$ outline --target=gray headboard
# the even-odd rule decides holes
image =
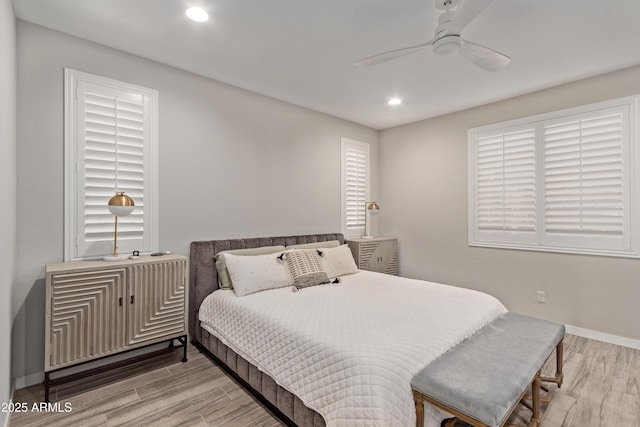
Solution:
[[[192,340],[200,341],[200,334],[198,324],[198,314],[199,308],[204,298],[214,291],[219,289],[217,274],[213,257],[218,253],[225,250],[280,245],[287,246],[296,244],[311,243],[336,240],[344,244],[344,236],[338,232],[333,234],[322,234],[276,237],[266,237],[220,240],[192,242],[190,246],[190,257],[189,264],[190,268],[189,281],[189,334]]]

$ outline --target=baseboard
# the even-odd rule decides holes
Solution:
[[[34,385],[43,383],[44,379],[44,372],[40,372],[21,377],[15,379],[15,389],[22,389]]]
[[[106,365],[110,363],[130,359],[142,354],[151,353],[166,348],[166,342],[161,342],[142,347],[136,348],[125,352],[119,353],[102,358],[93,360],[86,363],[66,368],[65,374],[71,374],[89,369]],[[17,378],[15,380],[15,390],[22,389],[34,385],[44,383],[44,371],[35,373]]]
[[[621,346],[640,350],[640,340],[633,339],[597,331],[592,330],[569,325],[565,325],[566,333],[586,338],[604,342]]]
[[[2,422],[3,427],[9,427],[10,423],[11,410],[10,411],[4,412],[4,417],[3,424]],[[12,382],[11,387],[10,385],[10,390],[9,403],[8,401],[9,406],[11,406],[16,388],[15,387],[15,382]]]

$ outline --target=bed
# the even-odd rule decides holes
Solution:
[[[415,426],[415,412],[410,383],[412,377],[431,361],[473,334],[507,310],[500,302],[486,294],[444,285],[363,271],[339,277],[341,282],[306,288],[294,293],[289,286],[237,297],[232,290],[220,289],[214,258],[219,252],[235,249],[336,241],[344,243],[343,235],[337,233],[310,235],[192,242],[190,253],[189,330],[192,342],[216,361],[289,425],[310,426],[377,426]],[[444,415],[434,407],[426,406],[425,426],[437,426]]]

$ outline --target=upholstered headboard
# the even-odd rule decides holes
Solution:
[[[297,244],[311,243],[336,240],[344,244],[344,236],[338,232],[334,234],[325,234],[273,237],[265,237],[191,242],[190,248],[190,258],[189,263],[190,267],[189,282],[189,334],[192,340],[200,341],[200,334],[198,324],[198,313],[200,305],[206,296],[219,289],[217,273],[213,257],[219,252],[232,249],[238,249],[280,245],[287,246]]]

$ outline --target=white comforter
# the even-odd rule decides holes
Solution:
[[[202,302],[199,316],[204,327],[239,354],[276,380],[281,386],[297,395],[309,407],[321,414],[329,426],[415,426],[415,411],[410,384],[412,377],[435,358],[473,334],[506,310],[498,300],[486,294],[461,288],[363,271],[342,278],[342,283],[311,287],[293,293],[290,287],[266,291],[238,298],[231,290],[215,291]],[[426,417],[427,426],[437,422]],[[435,408],[426,410],[434,418]]]

